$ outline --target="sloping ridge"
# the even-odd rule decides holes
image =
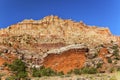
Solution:
[[[38,20],[23,20],[23,21],[16,24],[12,25],[5,29],[1,29],[0,31],[0,35],[1,37],[0,41],[2,44],[3,40],[2,39],[7,37],[14,36],[24,35],[28,34],[38,39],[38,43],[56,43],[60,42],[68,44],[72,44],[77,43],[77,44],[82,43],[84,43],[92,45],[108,43],[111,41],[120,42],[120,37],[114,36],[113,36],[108,28],[102,28],[94,26],[89,26],[85,24],[82,22],[76,22],[69,19],[65,20],[60,18],[57,16],[51,16],[53,15],[42,18],[44,19]]]

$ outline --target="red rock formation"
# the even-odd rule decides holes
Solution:
[[[1,57],[0,55],[0,66],[1,66],[5,63],[12,63],[12,61],[14,61],[17,57],[18,56],[11,54],[7,54],[7,52],[4,56],[6,57]]]
[[[12,25],[7,28],[3,29],[0,30],[0,45],[8,46],[12,48],[14,48],[20,52],[17,53],[28,55],[33,57],[36,59],[40,56],[44,56],[44,60],[43,65],[45,65],[45,67],[50,67],[55,70],[60,71],[64,71],[62,72],[66,73],[75,68],[82,68],[86,60],[87,59],[85,55],[86,51],[87,50],[83,48],[79,48],[79,46],[73,46],[76,44],[82,44],[80,43],[86,44],[88,48],[92,48],[101,44],[112,44],[111,41],[115,42],[120,45],[120,37],[112,35],[109,29],[107,28],[102,28],[94,26],[89,26],[85,24],[82,22],[76,22],[69,19],[70,20],[65,20],[60,18],[56,16],[48,16],[40,20],[23,20],[23,21],[16,24]],[[104,48],[100,50],[99,57],[100,57],[105,61],[103,62],[107,62],[105,56],[108,52],[107,53],[107,49]],[[7,61],[0,57],[0,65]],[[52,52],[53,49],[53,52],[56,52],[56,54],[50,54],[50,50]],[[71,49],[71,46],[67,47],[65,47],[69,45],[73,45]],[[24,56],[27,57],[26,60],[28,57],[28,56]],[[17,54],[18,56],[20,55],[18,54]],[[65,52],[64,50],[65,48]],[[58,54],[57,52],[58,50]],[[47,56],[46,54],[47,52]]]
[[[45,56],[43,64],[45,67],[49,67],[53,69],[54,70],[59,71],[57,72],[63,71],[65,74],[71,70],[75,69],[76,68],[82,68],[84,63],[86,59],[85,55],[85,51],[83,50],[84,51],[78,50],[77,50],[73,49],[75,50],[70,50],[63,52],[60,54],[49,54],[46,58]]]
[[[1,66],[6,62],[8,61],[4,59],[5,58],[0,57],[0,66]]]
[[[106,58],[105,55],[108,54],[108,50],[106,48],[102,48],[101,50],[100,48],[99,57],[101,57],[105,63],[109,63],[108,62]]]

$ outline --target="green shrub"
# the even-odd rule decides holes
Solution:
[[[16,74],[17,78],[21,78],[19,79],[23,78],[26,78],[27,76],[27,72],[23,71],[20,71],[20,72]]]
[[[41,77],[40,72],[38,69],[34,68],[32,70],[32,76],[35,77]]]
[[[69,72],[68,73],[68,74],[72,74],[72,73],[77,75],[84,74],[96,74],[98,72],[97,69],[98,68],[90,68],[86,67],[81,69],[76,69],[72,70]]]
[[[116,69],[118,70],[116,71],[120,71],[120,67]]]
[[[112,63],[112,62],[111,58],[108,58],[108,63]]]
[[[59,72],[58,71],[57,75],[60,76],[64,75],[63,71]]]
[[[13,60],[13,63],[8,65],[9,68],[13,71],[21,72],[22,71],[26,71],[26,67],[27,68],[25,64],[22,60],[18,59],[17,58],[14,62]]]
[[[69,70],[71,71],[67,72],[67,74],[72,74],[73,72],[73,70]]]
[[[116,69],[113,67],[112,66],[109,70],[110,74],[111,73],[115,72]]]
[[[28,78],[23,78],[21,79],[16,76],[10,76],[5,79],[6,80],[31,80]]]
[[[86,74],[96,74],[98,72],[97,69],[98,68],[89,68],[85,67],[87,68],[82,68],[81,71],[81,73]]]
[[[102,63],[98,63],[97,66],[97,68],[101,68],[102,67]]]
[[[53,71],[53,70],[49,68],[47,68],[40,70],[41,72],[41,76],[53,76],[57,74],[57,73]]]
[[[117,48],[118,50],[118,45],[114,45],[113,47],[112,45],[112,49],[116,50]]]
[[[113,52],[116,60],[120,60],[119,49],[118,45],[114,45],[112,48],[114,51]]]
[[[7,65],[9,69],[10,67],[10,69],[18,79],[24,78],[27,77],[27,73],[26,68],[27,68],[25,63],[21,60],[20,59],[16,59],[15,62],[14,60],[12,64],[9,64]]]
[[[112,45],[113,43],[113,41],[111,40]]]
[[[49,76],[62,75],[63,73],[64,72],[60,72],[58,73],[54,71],[50,68],[46,68],[43,66],[42,65],[39,69],[35,68],[32,69],[32,76],[35,77],[48,76]]]
[[[0,73],[0,80],[1,80],[1,79],[5,74]]]
[[[10,76],[5,79],[6,80],[14,80],[18,79],[14,76]]]
[[[73,73],[77,75],[80,75],[81,74],[81,70],[79,69],[74,69]]]

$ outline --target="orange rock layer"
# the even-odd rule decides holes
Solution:
[[[50,54],[45,58],[44,59],[43,65],[46,67],[49,67],[54,70],[58,72],[63,71],[65,74],[71,70],[77,68],[82,68],[84,63],[86,59],[85,54],[85,52],[77,51],[73,50],[69,50],[69,51],[64,52],[61,54]]]

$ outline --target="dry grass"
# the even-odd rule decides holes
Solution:
[[[114,72],[114,75],[116,79],[116,80],[120,80],[120,72],[116,72],[115,74]]]
[[[102,74],[90,74],[76,75],[68,75],[60,76],[48,77],[34,78],[31,79],[34,80],[84,80],[82,79],[87,80],[120,80],[120,72],[115,72],[117,73],[107,74],[108,73]]]

